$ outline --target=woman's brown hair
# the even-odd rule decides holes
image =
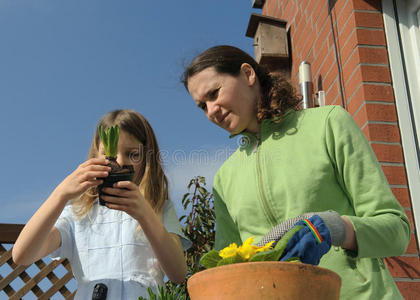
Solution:
[[[184,72],[181,80],[188,91],[188,82],[189,78],[207,68],[213,67],[219,73],[223,73],[231,75],[235,77],[239,75],[241,66],[244,62],[250,64],[256,73],[261,89],[261,96],[257,103],[257,120],[260,122],[265,119],[269,119],[276,118],[280,119],[285,111],[290,108],[297,110],[301,102],[301,98],[297,95],[295,90],[288,80],[278,74],[270,74],[266,68],[255,61],[250,55],[238,48],[226,45],[222,45],[209,48],[194,58]]]
[[[141,142],[141,148],[140,159],[132,159],[134,164],[141,163],[140,171],[133,180],[139,187],[145,198],[159,215],[163,208],[165,202],[168,197],[168,182],[163,170],[157,140],[150,124],[142,115],[133,110],[115,110],[104,115],[97,125],[93,140],[89,152],[88,159],[97,157],[99,152],[100,139],[98,129],[100,124],[105,130],[111,126],[118,125],[120,129],[124,131]],[[72,201],[73,210],[77,216],[81,217],[90,210],[98,196],[97,188],[93,187],[80,196],[81,197]]]

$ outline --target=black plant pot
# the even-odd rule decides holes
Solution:
[[[102,195],[106,195],[106,193],[102,192],[102,188],[105,187],[113,187],[113,184],[120,181],[132,181],[134,176],[134,169],[132,165],[123,165],[119,171],[109,173],[108,177],[104,178],[102,184],[98,186],[99,202],[99,204],[104,206],[107,203],[102,199]]]

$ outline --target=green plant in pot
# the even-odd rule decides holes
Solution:
[[[301,263],[298,258],[291,258],[286,261],[278,261],[285,249],[290,238],[304,226],[296,225],[283,236],[273,248],[271,242],[263,246],[253,245],[254,237],[249,237],[239,248],[234,242],[220,251],[212,250],[202,256],[201,261],[206,270],[196,273],[188,279],[187,287],[191,300],[212,300],[216,299],[235,300],[251,299],[255,300],[276,299],[305,299],[309,298],[313,300],[339,299],[341,283],[341,279],[339,275],[330,270],[308,264]]]
[[[105,201],[101,198],[105,193],[101,192],[103,187],[112,187],[115,182],[122,181],[132,181],[134,174],[134,169],[132,165],[128,165],[120,166],[117,161],[118,146],[119,134],[119,129],[118,124],[114,126],[110,127],[105,131],[102,126],[98,126],[99,136],[104,146],[106,158],[110,161],[109,162],[108,166],[111,167],[111,171],[107,177],[103,179],[103,183],[98,186],[99,200],[100,205],[105,205]]]

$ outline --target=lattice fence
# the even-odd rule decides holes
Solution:
[[[34,297],[40,299],[49,299],[53,297],[56,299],[73,299],[75,294],[76,290],[72,292],[70,287],[66,286],[72,281],[73,277],[70,265],[67,259],[57,260],[51,260],[46,263],[48,258],[41,259],[30,266],[26,266],[16,265],[12,259],[12,248],[9,244],[14,244],[18,235],[24,226],[20,224],[0,224],[0,300],[7,296],[11,299],[23,299],[25,295]],[[43,288],[41,282],[48,280],[50,287]],[[57,276],[58,273],[65,273],[60,277]],[[30,275],[35,270],[35,274]]]

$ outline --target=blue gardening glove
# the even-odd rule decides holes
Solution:
[[[295,225],[301,225],[304,227],[295,233],[289,240],[283,253],[283,254],[280,258],[281,261],[286,261],[291,258],[299,258],[301,262],[314,265],[318,265],[322,256],[330,250],[331,246],[331,237],[330,232],[322,219],[317,214],[307,219],[305,219],[296,223]]]
[[[330,249],[331,245],[341,246],[345,239],[345,228],[344,223],[337,212],[331,210],[326,212],[310,213],[304,214],[295,218],[289,219],[274,227],[271,231],[267,233],[257,245],[261,246],[271,241],[275,241],[273,247],[283,236],[287,232],[296,225],[303,225],[303,228],[294,234],[289,240],[283,253],[283,256],[279,259],[283,261],[293,257],[299,258],[302,262],[312,264],[318,264],[321,257]],[[308,222],[304,221],[306,218]]]

